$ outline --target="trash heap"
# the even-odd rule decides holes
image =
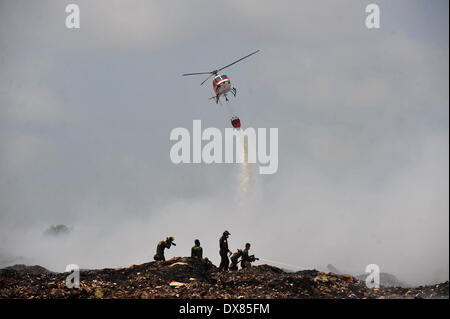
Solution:
[[[269,265],[262,265],[232,272],[221,272],[206,258],[202,260],[177,257],[167,261],[153,262],[117,269],[84,270],[80,271],[80,288],[66,288],[66,278],[69,273],[55,273],[38,266],[17,266],[0,269],[0,299],[15,298],[36,299],[71,298],[142,298],[146,299],[169,298],[219,298],[223,299],[262,298],[274,299],[283,298],[328,298],[332,299],[353,298],[383,299],[394,298],[449,298],[449,281],[440,284],[413,288],[385,287],[374,289],[367,288],[364,282],[351,275],[320,272],[316,270],[308,270],[290,273]]]

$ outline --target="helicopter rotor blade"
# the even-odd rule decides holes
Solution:
[[[202,72],[198,73],[192,73],[182,74],[182,76],[198,75],[206,74],[210,74],[213,72]]]
[[[203,82],[202,81],[200,85],[203,85],[210,77],[214,75],[215,74],[211,72],[211,73]]]
[[[199,85],[203,85],[211,76],[219,74],[218,73],[218,72],[241,61],[246,58],[249,57],[254,54],[258,53],[261,50],[257,50],[237,60],[232,63],[225,66],[217,70],[212,71],[208,72],[189,73],[183,74],[181,75],[183,76],[198,75],[209,74],[209,76]]]
[[[217,70],[220,71],[234,64],[239,62],[244,59],[250,56],[259,52],[261,50],[256,50],[258,51],[253,52],[250,54],[237,60],[234,62],[219,69]]]

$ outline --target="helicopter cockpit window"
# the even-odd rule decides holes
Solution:
[[[228,79],[227,75],[222,75],[221,78],[224,79]]]

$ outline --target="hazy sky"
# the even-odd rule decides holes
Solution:
[[[200,238],[206,256],[218,264],[218,238],[225,229],[231,231],[230,248],[234,250],[251,241],[256,256],[300,267],[324,269],[329,262],[346,272],[363,273],[366,265],[373,263],[411,284],[448,281],[449,267],[449,100],[448,1],[140,1],[44,1],[0,0],[0,266],[16,263],[38,264],[60,272],[72,262],[83,267],[115,267],[151,261],[158,241],[172,234],[177,245],[166,252],[166,258],[188,255],[195,238]],[[279,131],[279,169],[275,175],[259,175],[257,165],[219,164],[173,165],[169,158],[171,129],[178,127],[191,128],[193,119],[201,119],[203,127],[214,126],[222,129],[230,126],[228,112],[208,99],[212,94],[210,81],[200,88],[203,77],[181,77],[181,73],[209,71],[258,49],[262,52],[226,70],[239,95],[229,103],[246,127],[276,127]],[[381,5],[381,29],[365,28],[365,6],[372,2]],[[71,31],[65,27],[67,3],[77,3],[81,10],[81,29]],[[70,235],[58,238],[43,237],[43,233],[51,224],[66,224],[73,229]]]

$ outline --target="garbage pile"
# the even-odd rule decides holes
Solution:
[[[404,282],[399,280],[393,275],[388,273],[382,272],[381,271],[379,275],[380,285],[392,287],[398,287],[407,288],[411,287],[411,286]],[[328,270],[336,274],[341,274],[343,273],[334,266],[335,265],[329,264],[328,263],[327,268]],[[360,280],[364,281],[367,276],[367,274],[362,274],[355,277],[359,280]]]
[[[44,268],[33,266],[29,269],[23,266],[0,269],[0,298],[42,299],[65,298],[141,298],[146,299],[169,298],[219,298],[223,299],[262,298],[274,299],[283,298],[329,298],[333,299],[352,298],[384,299],[393,298],[449,298],[449,282],[428,286],[422,286],[414,288],[382,287],[375,289],[367,288],[364,282],[351,275],[320,272],[316,270],[308,270],[290,273],[269,265],[262,265],[236,271],[221,272],[207,259],[198,259],[177,257],[167,261],[153,262],[116,269],[84,270],[80,271],[80,288],[66,288],[66,278],[70,273],[56,273],[48,271]]]

